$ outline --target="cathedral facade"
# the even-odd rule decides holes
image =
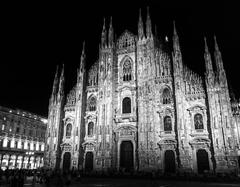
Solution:
[[[138,34],[135,35],[126,30],[118,39],[115,35],[111,20],[107,30],[104,22],[99,50],[99,58],[87,72],[85,67],[86,59],[84,44],[82,51],[79,70],[78,69],[76,84],[68,94],[64,94],[64,67],[58,77],[58,69],[54,80],[52,94],[49,101],[49,109],[45,156],[45,166],[54,169],[79,169],[87,171],[107,171],[111,170],[136,171],[158,171],[162,173],[177,173],[181,172],[198,173],[208,172],[213,173],[238,173],[240,160],[240,102],[236,100],[230,100],[228,85],[220,50],[215,37],[215,51],[213,56],[210,54],[206,39],[204,56],[205,62],[205,77],[201,76],[189,69],[183,62],[179,39],[175,26],[173,30],[172,47],[168,47],[170,42],[158,40],[157,36],[153,34],[149,12],[147,13],[146,26],[144,26],[140,12],[138,24]]]

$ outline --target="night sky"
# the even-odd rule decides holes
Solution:
[[[188,64],[190,68],[202,75],[204,72],[204,57],[203,59],[204,47],[203,36],[207,37],[208,44],[213,58],[213,36],[216,35],[219,46],[222,53],[224,65],[228,78],[228,82],[238,99],[240,95],[239,80],[239,66],[240,62],[238,58],[240,41],[239,36],[239,10],[233,5],[224,5],[204,3],[191,5],[187,4],[166,3],[166,1],[147,1],[144,3],[129,3],[130,1],[112,1],[112,3],[94,3],[62,4],[58,3],[52,4],[32,4],[26,3],[6,5],[2,5],[1,30],[1,51],[0,74],[0,105],[11,108],[17,108],[29,111],[40,115],[47,116],[49,98],[51,94],[56,65],[60,65],[65,64],[66,80],[66,93],[70,90],[76,82],[76,76],[82,48],[82,42],[86,40],[87,69],[97,60],[102,27],[104,17],[106,17],[107,29],[109,24],[110,16],[112,16],[114,29],[118,38],[125,29],[137,35],[137,28],[139,8],[142,8],[142,13],[144,24],[146,19],[146,7],[149,6],[153,29],[156,25],[159,38],[172,37],[173,27],[173,20],[175,20],[182,50],[184,63]]]

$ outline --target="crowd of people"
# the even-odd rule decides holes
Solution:
[[[35,170],[19,169],[7,169],[4,171],[0,169],[0,186],[13,187],[23,187],[25,183],[34,187],[37,183],[41,184],[45,184],[46,187],[55,186],[61,187],[66,186],[70,186],[72,179],[73,178],[79,180],[80,178],[80,172],[76,171],[61,172],[60,170],[54,170],[39,169]]]
[[[174,174],[170,175],[170,174],[161,175],[161,173],[155,172],[133,172],[135,171],[127,172],[123,171],[125,170],[115,171],[109,171],[103,172],[91,171],[91,172],[75,170],[66,171],[45,169],[41,168],[36,170],[20,169],[8,169],[4,170],[4,171],[0,169],[0,186],[9,187],[23,187],[25,183],[29,186],[35,187],[38,184],[43,184],[39,186],[44,186],[48,187],[53,186],[62,187],[69,186],[75,182],[79,181],[83,182],[82,178],[97,177],[103,178],[107,177],[112,178],[120,178],[143,179],[152,179],[150,180],[159,179],[165,179],[188,180],[202,180],[204,177],[204,180],[209,182],[214,181],[240,181],[239,176],[231,175],[230,174],[226,175],[213,175],[209,173],[205,173],[204,175],[200,176],[188,175],[190,174],[182,175]]]

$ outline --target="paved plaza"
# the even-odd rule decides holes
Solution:
[[[181,186],[188,187],[240,187],[240,183],[236,182],[208,182],[204,181],[204,179],[201,181],[191,181],[173,180],[169,179],[167,180],[153,179],[155,180],[147,179],[134,179],[128,178],[130,179],[102,178],[82,178],[81,181],[77,181],[73,180],[70,185],[72,187],[136,187],[177,187]],[[49,185],[49,187],[54,186],[61,187],[61,185],[59,186],[59,182],[53,179]],[[26,181],[24,185],[25,186],[32,186],[31,181]],[[36,184],[35,187],[46,187],[46,185],[44,184]],[[67,186],[63,184],[64,187]]]

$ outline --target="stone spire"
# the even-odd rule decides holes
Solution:
[[[53,84],[52,95],[53,98],[57,93],[58,85],[58,80],[59,82],[58,77],[58,66],[57,64],[56,71],[54,80]]]
[[[85,42],[84,40],[83,44],[81,56],[80,63],[80,72],[82,72],[84,70],[85,66],[85,60],[86,56],[85,51]]]
[[[175,20],[173,23],[174,28],[173,35],[173,47],[174,53],[178,51],[180,52],[180,48],[179,39],[176,28],[175,24]]]
[[[106,46],[107,42],[107,33],[105,25],[105,17],[104,19],[103,26],[101,40],[101,46],[104,47]]]
[[[60,78],[59,82],[58,95],[62,96],[64,93],[64,84],[65,80],[64,73],[64,63],[63,65]]]
[[[150,37],[148,38],[152,37],[152,28],[150,15],[149,11],[149,7],[147,7],[147,13],[146,28],[146,33],[147,37]]]
[[[205,51],[204,55],[205,63],[206,72],[207,76],[209,76],[213,75],[213,68],[212,64],[211,55],[209,51],[206,39],[206,37],[204,37]]]
[[[139,14],[138,29],[138,35],[139,39],[142,39],[144,36],[144,28],[142,19],[141,10],[140,8],[139,10]]]
[[[108,35],[108,43],[109,47],[112,47],[114,42],[114,32],[112,24],[112,16],[110,19],[110,25]]]
[[[183,67],[182,56],[180,48],[179,39],[176,28],[175,23],[174,21],[173,24],[173,28],[174,26],[173,35],[173,65],[174,73],[175,71],[178,75],[182,75],[183,71]]]
[[[214,43],[215,49],[214,54],[216,66],[217,68],[217,72],[221,72],[224,71],[223,63],[222,58],[221,52],[220,52],[216,38],[215,34],[214,37]]]

